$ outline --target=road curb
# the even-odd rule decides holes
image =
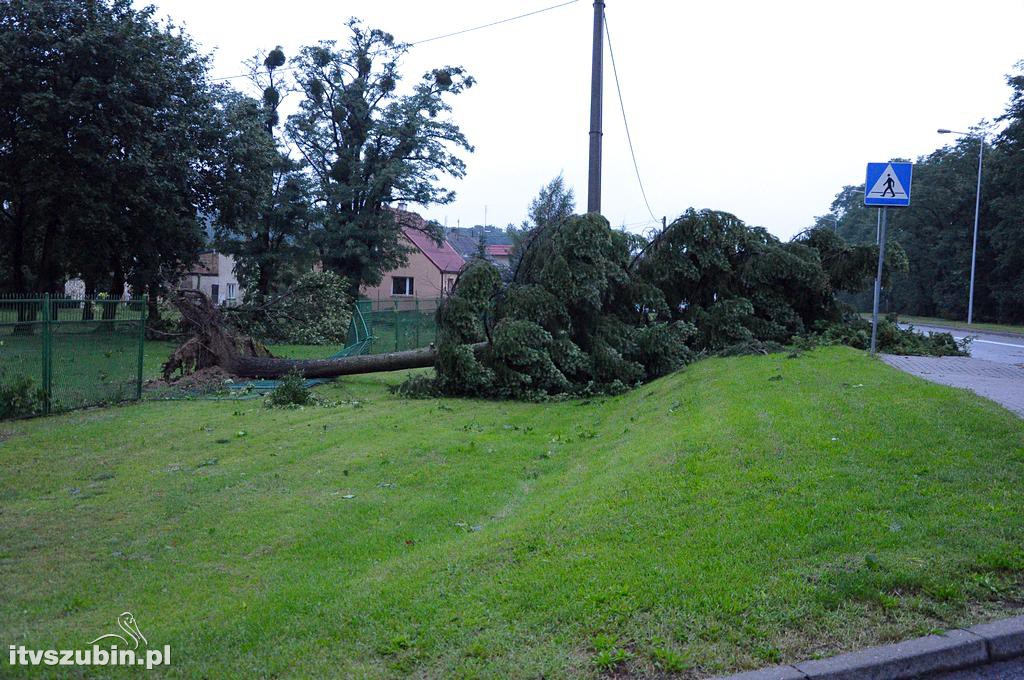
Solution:
[[[925,675],[979,666],[989,663],[1024,656],[1024,615],[962,629],[954,629],[938,635],[932,635],[887,645],[872,647],[824,659],[806,661],[790,665],[779,665],[729,676],[720,676],[718,680],[907,680]]]

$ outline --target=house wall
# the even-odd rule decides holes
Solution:
[[[393,301],[417,299],[436,299],[443,295],[446,279],[454,285],[455,273],[443,274],[440,271],[427,256],[417,249],[408,254],[408,261],[406,265],[385,273],[380,284],[376,286],[362,286],[360,293],[374,302],[375,308],[378,303],[390,307]],[[413,296],[392,296],[392,281],[393,277],[413,277]],[[402,243],[409,248],[413,248],[412,244],[404,238]]]
[[[217,285],[218,291],[217,304],[235,305],[241,303],[244,296],[234,271],[235,263],[232,256],[219,253],[210,253],[209,256],[216,256],[216,267],[211,269],[217,273],[201,273],[193,272],[185,275],[179,284],[179,287],[189,289],[197,289],[212,298],[213,285]],[[231,289],[233,285],[233,298]]]

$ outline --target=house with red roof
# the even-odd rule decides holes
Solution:
[[[406,210],[404,204],[399,204],[395,217],[402,226],[403,242],[409,249],[406,265],[385,273],[378,286],[362,286],[361,295],[373,302],[374,309],[389,308],[408,308],[410,302],[421,300],[435,300],[451,292],[455,284],[455,280],[465,261],[446,239],[438,245],[426,233],[427,223],[420,215]]]

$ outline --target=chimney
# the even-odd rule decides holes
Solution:
[[[407,211],[408,204],[407,203],[403,201],[398,203],[397,206],[398,211],[405,212]]]

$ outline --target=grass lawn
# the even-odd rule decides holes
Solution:
[[[77,649],[114,628],[116,615],[131,610],[152,647],[172,646],[171,676],[466,677],[591,677],[610,670],[654,675],[664,669],[699,676],[828,654],[1021,611],[1024,562],[1024,421],[974,394],[917,380],[849,348],[827,348],[792,359],[782,355],[707,360],[620,397],[535,404],[439,399],[408,402],[386,392],[402,375],[355,376],[317,390],[336,406],[274,411],[254,402],[149,402],[0,425],[0,644]]]
[[[102,326],[86,323],[70,323],[57,326],[52,336],[52,372],[53,404],[55,410],[67,410],[98,403],[111,403],[135,398],[137,389],[139,333],[138,327],[131,324],[106,324]],[[0,383],[5,383],[19,376],[26,376],[32,379],[37,387],[42,386],[43,338],[38,330],[33,334],[18,334],[11,325],[0,325]],[[147,368],[144,360],[144,375]]]

